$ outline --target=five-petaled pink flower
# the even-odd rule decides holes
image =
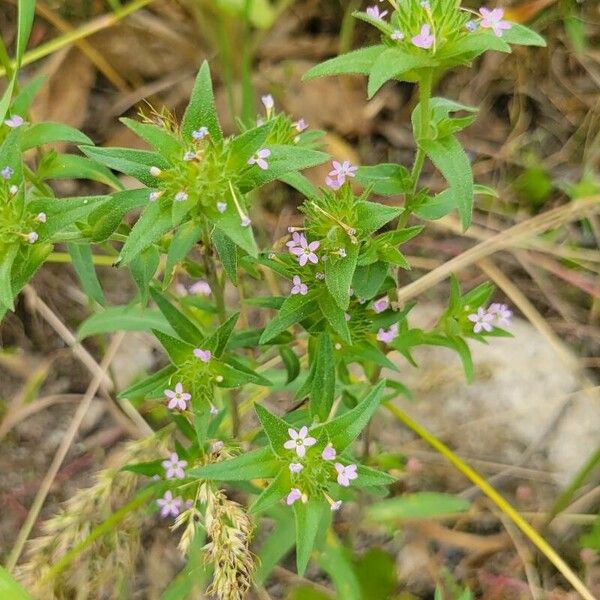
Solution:
[[[503,30],[507,30],[512,27],[511,23],[503,20],[504,12],[503,8],[496,8],[492,10],[482,7],[479,11],[482,17],[480,24],[482,28],[492,29],[497,37],[502,37]]]
[[[296,501],[301,499],[303,495],[301,491],[297,488],[292,488],[288,495],[287,494],[286,503],[289,506],[295,503]]]
[[[300,118],[299,120],[294,123],[293,124],[294,129],[295,128],[297,132],[301,133],[302,132],[308,128],[308,124],[306,122],[304,118]]]
[[[300,245],[303,235],[303,234],[294,231],[292,234],[292,239],[287,242],[286,241],[286,245],[291,252],[292,248]]]
[[[210,134],[207,127],[203,126],[204,127],[201,127],[197,130],[192,131],[192,137],[193,139],[198,141],[203,139]]]
[[[376,6],[371,6],[366,8],[366,14],[370,17],[374,19],[381,20],[388,14],[388,11],[380,11],[378,7]]]
[[[494,317],[495,322],[498,326],[505,327],[510,326],[513,313],[506,304],[494,303],[489,306],[488,313]]]
[[[176,518],[179,514],[182,503],[181,497],[174,498],[172,493],[169,489],[161,499],[157,499],[157,503],[161,510],[160,515],[164,518],[170,515]]]
[[[252,165],[256,164],[260,168],[263,170],[267,170],[269,166],[267,161],[265,159],[271,155],[271,150],[267,149],[268,148],[264,148],[259,150],[249,159],[248,158],[247,164]]]
[[[189,293],[197,295],[205,296],[209,296],[211,294],[211,290],[210,286],[205,280],[200,280],[189,287]]]
[[[291,294],[294,295],[300,294],[301,295],[306,295],[308,292],[308,286],[302,282],[300,276],[293,276],[293,285],[291,289]]]
[[[487,312],[484,308],[480,307],[477,311],[477,313],[470,314],[467,318],[474,323],[473,329],[474,333],[479,333],[483,330],[487,332],[492,331],[493,327],[494,315]]]
[[[203,362],[207,363],[211,360],[212,356],[212,354],[210,350],[205,350],[198,348],[197,348],[193,350],[193,352],[194,356],[199,359]]]
[[[320,246],[320,242],[316,241],[308,243],[305,236],[301,233],[298,245],[290,248],[290,252],[294,254],[298,257],[298,262],[300,266],[305,266],[309,261],[314,264],[318,264],[318,258],[315,252]]]
[[[375,301],[372,306],[373,311],[378,314],[384,312],[389,306],[389,298],[385,296]]]
[[[185,476],[184,469],[188,463],[184,460],[180,460],[177,453],[172,453],[169,459],[165,460],[161,463],[165,470],[165,475],[167,479],[183,479]]]
[[[434,43],[434,37],[431,33],[430,26],[426,24],[421,27],[420,33],[412,38],[412,43],[419,48],[428,49],[432,47]]]
[[[357,479],[358,475],[356,471],[358,465],[353,464],[346,466],[336,462],[334,466],[337,472],[337,481],[339,485],[346,487],[350,486],[350,481]]]
[[[300,458],[304,457],[306,453],[306,448],[311,447],[318,442],[315,438],[308,436],[308,426],[304,426],[298,431],[292,428],[287,429],[290,439],[284,443],[284,448],[289,450],[293,449]]]
[[[328,178],[326,178],[326,184],[333,189],[339,189],[345,182],[347,177],[355,177],[358,167],[351,165],[350,161],[346,160],[342,163],[336,161],[332,161],[333,169],[328,174]]]
[[[165,390],[164,393],[167,398],[169,398],[168,407],[169,409],[174,410],[174,409],[185,410],[187,406],[187,402],[191,399],[191,394],[184,392],[182,384],[178,382],[175,387],[175,390]]]
[[[399,332],[399,327],[397,323],[395,323],[387,330],[380,328],[377,334],[377,340],[385,343],[390,344],[398,336]]]
[[[289,463],[289,471],[295,474],[299,473],[303,470],[304,466],[300,463]]]

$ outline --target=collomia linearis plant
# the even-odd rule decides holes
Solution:
[[[19,90],[16,78],[33,17],[21,6],[19,39],[8,87],[0,104],[0,314],[13,309],[15,297],[58,245],[65,245],[86,293],[97,308],[95,333],[127,329],[127,311],[132,308],[163,347],[168,365],[119,393],[136,406],[151,407],[156,436],[126,449],[119,469],[103,473],[96,486],[77,495],[43,530],[50,536],[36,540],[20,573],[32,593],[43,599],[74,597],[75,589],[92,597],[115,597],[135,568],[141,530],[163,520],[170,524],[190,573],[196,572],[208,593],[222,599],[244,599],[254,583],[258,566],[252,537],[274,521],[269,566],[277,564],[294,546],[298,573],[303,575],[314,551],[323,547],[339,508],[361,496],[367,503],[387,494],[395,479],[376,457],[360,456],[356,443],[381,405],[406,391],[388,354],[395,350],[416,368],[411,350],[419,345],[440,345],[456,350],[469,380],[473,370],[467,341],[506,335],[512,312],[504,304],[490,303],[493,287],[486,283],[464,294],[454,278],[447,308],[430,331],[410,327],[411,305],[398,302],[399,273],[411,268],[401,246],[422,232],[428,221],[458,211],[464,229],[469,227],[476,195],[495,195],[494,189],[474,183],[469,159],[455,135],[474,121],[478,109],[433,95],[436,83],[450,68],[467,67],[485,51],[511,52],[511,44],[544,46],[542,38],[522,25],[505,21],[502,9],[467,10],[456,0],[389,0],[354,14],[380,31],[380,42],[328,60],[307,72],[305,78],[351,74],[366,75],[369,98],[390,80],[412,82],[419,90],[411,124],[417,151],[412,166],[390,163],[364,167],[334,160],[322,185],[317,187],[301,171],[330,161],[323,149],[323,132],[312,130],[301,116],[281,113],[271,96],[263,96],[261,114],[252,122],[239,122],[239,133],[225,136],[215,108],[209,66],[202,64],[182,120],[158,111],[121,121],[154,149],[96,147],[86,135],[62,124],[29,122],[28,107],[42,81],[35,79]],[[301,193],[302,222],[277,241],[252,223],[263,185],[278,180]],[[94,270],[99,255],[130,272],[140,291],[129,307],[107,306]],[[105,195],[56,198],[49,181],[74,177],[101,182],[113,190]],[[421,171],[428,160],[445,178],[447,189],[433,196],[421,183]],[[27,151],[57,141],[76,143],[83,155],[38,151],[33,161]],[[142,187],[125,190],[115,171],[138,180]],[[133,226],[125,216],[140,213]]]

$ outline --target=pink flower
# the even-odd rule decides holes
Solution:
[[[304,426],[298,431],[295,430],[289,427],[288,432],[290,439],[284,443],[284,448],[290,450],[294,449],[298,457],[303,458],[306,453],[306,448],[313,446],[318,441],[312,437],[307,437],[308,433],[308,427]]]
[[[394,339],[398,336],[399,332],[399,328],[397,322],[391,326],[389,330],[387,330],[380,328],[377,335],[377,340],[388,344],[392,343]]]
[[[321,455],[323,459],[328,461],[333,460],[336,458],[337,454],[335,448],[330,444],[326,446]]]
[[[376,6],[366,7],[366,14],[370,17],[374,19],[381,20],[388,14],[388,11],[382,11],[380,12],[379,8]]]
[[[412,43],[419,48],[428,49],[432,47],[434,42],[434,36],[430,32],[430,26],[426,24],[421,27],[420,33],[412,38]]]
[[[291,294],[294,295],[300,294],[301,295],[306,295],[308,292],[308,286],[302,282],[300,276],[293,276],[293,285],[291,289]]]
[[[175,201],[182,202],[187,200],[188,199],[188,195],[187,192],[183,191],[179,191],[175,196]]]
[[[3,122],[10,128],[16,128],[21,126],[25,124],[25,123],[24,119],[20,116],[18,115],[14,115],[8,119],[7,119]]]
[[[217,202],[216,206],[218,211],[222,214],[226,211],[227,207],[227,204],[224,202]]]
[[[201,280],[191,285],[188,291],[192,294],[204,296],[209,296],[211,293],[211,289],[209,284],[205,280]]]
[[[38,232],[32,231],[27,234],[27,239],[30,244],[33,244],[37,241],[39,237],[37,233]]]
[[[174,409],[185,410],[187,406],[187,402],[191,399],[191,394],[184,392],[182,384],[180,382],[175,385],[175,391],[169,390],[165,390],[164,393],[169,399],[168,408],[172,410]]]
[[[318,258],[315,252],[320,246],[320,242],[315,241],[308,243],[305,236],[301,233],[299,244],[297,246],[290,248],[290,251],[298,257],[298,262],[300,266],[305,266],[309,261],[314,264],[318,264]]]
[[[245,215],[241,217],[241,221],[240,222],[242,227],[248,227],[251,223],[251,219],[246,215]]]
[[[482,17],[480,24],[482,28],[488,28],[493,30],[497,37],[502,37],[502,31],[510,29],[513,26],[507,21],[502,20],[505,11],[501,8],[496,8],[492,10],[482,7],[479,11]]]
[[[260,168],[263,170],[267,170],[269,166],[266,160],[271,154],[271,150],[267,149],[268,148],[264,148],[259,150],[249,159],[248,158],[247,164],[252,165],[256,164]]]
[[[210,350],[203,350],[199,348],[197,348],[193,350],[193,352],[194,356],[201,360],[202,362],[207,363],[211,360],[212,356],[212,354]]]
[[[473,329],[474,333],[479,333],[483,330],[487,332],[492,331],[493,327],[493,322],[495,317],[493,314],[489,314],[484,308],[480,307],[477,311],[477,313],[470,314],[467,318],[474,323]]]
[[[327,176],[325,180],[326,185],[333,190],[336,191],[341,188],[345,181],[346,180],[341,180],[336,178],[332,178],[328,176]]]
[[[376,300],[373,304],[372,308],[375,313],[379,314],[383,312],[388,309],[389,305],[389,299],[386,295],[378,300]]]
[[[151,202],[154,202],[158,200],[162,194],[163,193],[158,191],[154,190],[156,191],[151,191],[148,196],[148,200]]]
[[[339,485],[346,487],[350,486],[350,481],[357,479],[358,475],[356,471],[358,465],[353,464],[346,466],[336,462],[334,466],[337,472],[337,481]]]
[[[14,172],[14,171],[10,166],[6,166],[0,171],[0,175],[3,179],[7,180],[10,179]]]
[[[306,122],[303,118],[300,118],[297,122],[293,123],[293,127],[300,133],[307,129],[308,128],[308,124]]]
[[[180,460],[177,453],[172,453],[169,459],[165,460],[161,463],[167,473],[165,475],[167,479],[182,479],[185,477],[184,468],[188,463],[184,460]]]
[[[494,303],[490,305],[488,310],[488,314],[493,315],[496,324],[501,327],[505,327],[510,326],[513,313],[506,304]]]
[[[42,212],[39,212],[35,218],[36,221],[40,223],[46,223],[47,221],[47,217],[46,213]]]
[[[332,161],[333,169],[328,173],[329,177],[335,177],[343,184],[345,181],[346,177],[355,177],[358,167],[352,166],[350,162],[347,160],[342,163],[338,161]]]
[[[338,511],[341,507],[343,503],[341,500],[339,500],[331,503],[330,506],[331,511]]]
[[[289,463],[289,471],[295,474],[300,473],[303,469],[304,468],[302,464],[298,463]]]
[[[164,518],[170,515],[176,518],[179,514],[182,503],[181,497],[173,498],[173,493],[169,490],[165,492],[165,493],[163,498],[157,500],[157,505],[161,508],[160,515]]]
[[[302,498],[302,492],[297,488],[292,488],[288,495],[287,494],[286,503],[289,507],[290,506]]]

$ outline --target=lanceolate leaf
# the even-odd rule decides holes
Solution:
[[[333,346],[330,338],[328,334],[322,333],[318,340],[316,349],[313,358],[315,363],[311,389],[310,401],[309,405],[311,416],[316,417],[322,422],[326,420],[331,410],[335,395],[335,363],[333,353]]]
[[[468,157],[459,142],[452,135],[438,140],[421,140],[420,144],[433,163],[441,172],[453,191],[457,200],[463,228],[467,229],[471,222],[473,205],[474,187],[472,170]]]
[[[277,475],[281,467],[281,463],[273,454],[270,448],[266,447],[246,453],[231,459],[221,462],[209,464],[198,468],[187,470],[187,476],[198,479],[222,481],[242,481],[254,479],[271,478]]]
[[[305,571],[316,540],[319,529],[326,512],[330,512],[328,504],[322,499],[316,499],[310,498],[306,504],[300,501],[294,503],[293,508],[295,516],[296,530],[296,550],[297,568],[298,574],[302,576]]]
[[[111,333],[117,331],[150,331],[154,329],[160,330],[166,333],[173,333],[172,329],[167,321],[159,312],[141,308],[128,306],[113,306],[105,309],[94,314],[84,321],[80,326],[77,333],[79,339],[83,339],[92,335],[107,333]]]
[[[377,384],[355,408],[332,420],[311,430],[313,437],[317,438],[321,435],[326,434],[329,440],[339,453],[349,446],[352,441],[357,438],[360,433],[364,428],[379,405],[385,384],[384,380]]]
[[[197,75],[189,103],[185,111],[182,122],[182,133],[190,141],[192,132],[206,126],[213,140],[221,141],[223,136],[216,112],[210,71],[208,63],[204,61]]]
[[[277,477],[273,480],[256,500],[250,508],[250,513],[258,513],[268,509],[281,500],[284,495],[290,490],[290,477],[289,470],[284,465]]]
[[[72,154],[47,154],[41,162],[37,174],[42,180],[55,179],[87,179],[105,184],[116,190],[123,189],[123,186],[118,179],[109,169],[89,158],[83,156]]]
[[[89,244],[81,244],[69,243],[67,247],[73,262],[73,264],[83,288],[88,297],[94,300],[103,306],[107,303],[96,274],[91,247]]]
[[[21,148],[23,151],[45,144],[62,141],[80,144],[93,144],[92,140],[87,136],[75,128],[59,123],[44,122],[28,126],[24,131],[21,137]]]
[[[227,276],[235,286],[237,283],[237,251],[235,243],[221,230],[216,228],[213,232],[211,238],[223,266],[223,268]]]
[[[506,43],[520,45],[546,47],[546,43],[543,37],[532,30],[521,24],[517,23],[511,23],[511,28],[503,32],[502,38]]]
[[[287,328],[303,320],[314,313],[317,308],[317,305],[314,299],[298,294],[286,299],[275,318],[268,323],[260,339],[260,344],[265,344]]]
[[[193,345],[202,345],[204,341],[204,337],[196,324],[192,322],[189,318],[176,308],[159,292],[154,288],[150,288],[150,293],[153,299],[156,303],[159,309],[177,334],[185,341]]]
[[[223,353],[228,342],[232,334],[239,317],[239,313],[235,313],[225,321],[205,343],[206,349],[210,349],[216,357],[220,357]]]
[[[283,456],[289,452],[284,447],[285,442],[289,439],[288,430],[290,426],[284,421],[271,413],[259,404],[255,404],[255,409],[265,433],[269,440],[273,452],[278,455]]]
[[[384,45],[377,45],[356,50],[328,60],[317,65],[309,70],[303,77],[304,81],[310,79],[317,77],[344,74],[368,74],[371,70],[376,60],[388,47]]]
[[[138,121],[127,118],[121,118],[120,121],[164,156],[171,158],[180,158],[183,154],[183,145],[175,136],[159,126],[148,123],[142,123]]]
[[[344,310],[348,308],[350,300],[350,290],[353,277],[357,262],[359,250],[358,244],[348,246],[346,250],[346,256],[342,258],[329,257],[329,260],[325,264],[325,283],[332,296],[340,308]]]
[[[349,344],[351,342],[350,333],[346,319],[344,310],[340,308],[329,291],[325,289],[318,297],[319,306],[324,316],[334,332],[338,335]]]

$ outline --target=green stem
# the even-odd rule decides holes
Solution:
[[[433,77],[433,70],[425,70],[419,85],[419,105],[420,119],[419,130],[415,132],[415,140],[417,144],[417,149],[413,166],[411,173],[412,187],[411,193],[407,195],[405,203],[405,210],[399,219],[398,228],[401,229],[405,227],[412,212],[412,205],[418,189],[418,184],[425,159],[425,153],[420,144],[420,141],[427,138],[429,132],[430,110],[430,100],[432,91]]]
[[[97,539],[115,527],[131,512],[146,504],[149,499],[156,495],[156,488],[143,490],[138,496],[115,512],[101,524],[94,528],[86,538],[63,555],[47,572],[41,579],[40,584],[50,579],[54,578],[64,570],[74,559]]]
[[[60,252],[53,252],[47,257],[46,261],[53,263],[72,263],[72,258],[68,253]],[[107,266],[112,266],[115,261],[115,257],[108,256],[102,255],[92,255],[92,261],[94,265]]]
[[[211,248],[210,232],[207,220],[203,219],[202,225],[203,231],[203,237],[204,251],[202,255],[203,263],[210,288],[214,296],[220,323],[224,323],[226,319],[226,314],[224,296],[224,286],[219,279],[216,266],[209,253]]]

